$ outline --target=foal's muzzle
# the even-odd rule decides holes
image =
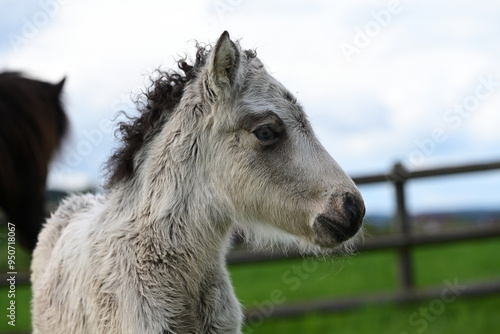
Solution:
[[[360,230],[365,212],[364,202],[360,196],[356,194],[346,192],[340,195],[333,195],[330,199],[329,204],[325,212],[318,215],[315,219],[313,226],[316,237],[316,241],[320,246],[327,247],[334,247],[352,237]]]

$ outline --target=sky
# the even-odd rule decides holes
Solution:
[[[400,161],[411,170],[500,160],[500,2],[491,0],[438,1],[415,0],[387,1],[312,1],[214,0],[208,1],[98,0],[0,0],[0,70],[20,70],[36,78],[56,82],[67,76],[63,99],[72,125],[71,132],[51,167],[49,188],[76,188],[102,184],[103,176],[101,167],[116,145],[113,125],[119,110],[134,111],[132,98],[148,84],[147,76],[157,68],[172,69],[177,58],[194,53],[196,42],[213,43],[225,29],[247,49],[255,49],[270,72],[296,95],[303,106],[321,142],[340,165],[353,177],[389,172],[395,162]],[[408,188],[409,206],[412,211],[500,207],[500,170],[485,173],[411,181]],[[390,185],[361,186],[369,213],[387,213],[393,210],[393,193]]]

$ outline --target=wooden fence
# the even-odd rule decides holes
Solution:
[[[386,293],[355,296],[346,298],[338,298],[330,300],[307,301],[275,306],[273,313],[269,316],[280,317],[296,316],[312,312],[327,312],[352,309],[367,304],[391,302],[398,303],[436,298],[440,297],[443,287],[423,289],[416,288],[414,282],[413,264],[410,256],[413,247],[417,246],[480,239],[500,237],[500,224],[483,227],[473,227],[451,231],[442,232],[438,234],[417,234],[412,232],[406,203],[405,186],[408,180],[431,177],[493,170],[500,169],[500,161],[483,164],[478,164],[414,171],[407,170],[400,164],[395,164],[391,173],[353,178],[357,185],[389,182],[394,186],[396,209],[394,219],[397,226],[397,234],[370,238],[356,248],[360,252],[394,249],[398,252],[397,262],[399,281],[399,290],[391,294]],[[253,253],[243,250],[238,250],[229,254],[228,263],[232,265],[241,265],[263,261],[273,261],[288,258],[301,257],[297,252],[291,251],[284,253],[277,252],[269,253]],[[473,296],[500,292],[500,280],[468,286],[460,296]],[[16,279],[16,284],[29,284],[29,273],[18,272]],[[0,273],[0,285],[5,285],[6,281],[5,273]]]
[[[390,173],[353,178],[357,185],[390,182],[394,188],[396,210],[394,217],[397,233],[391,235],[370,238],[356,248],[360,252],[393,249],[397,251],[397,264],[399,279],[399,290],[391,294],[389,293],[364,295],[327,300],[298,302],[284,305],[275,305],[272,317],[287,317],[301,315],[312,312],[328,312],[346,310],[369,304],[374,304],[390,302],[399,303],[418,301],[440,297],[444,287],[420,289],[415,286],[413,266],[411,256],[412,248],[416,246],[500,237],[500,224],[482,227],[478,226],[431,234],[417,234],[412,231],[407,206],[405,187],[407,181],[415,179],[465,173],[479,172],[500,169],[500,161],[491,163],[466,165],[462,166],[410,171],[400,164],[395,164]],[[302,256],[296,252],[290,252],[286,254],[278,252],[268,253],[250,253],[246,251],[240,251],[229,254],[228,262],[232,265],[250,263],[261,261],[269,261]],[[467,285],[467,289],[461,293],[461,297],[495,293],[500,293],[500,280]],[[257,310],[248,310],[248,315]]]

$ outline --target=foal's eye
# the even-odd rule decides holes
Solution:
[[[280,134],[280,133],[272,129],[272,127],[268,125],[264,125],[253,131],[253,132],[257,139],[258,139],[263,142],[269,142],[274,140],[278,138]]]

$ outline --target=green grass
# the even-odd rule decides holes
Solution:
[[[396,266],[397,257],[395,251],[375,251],[332,260],[299,259],[231,266],[230,271],[237,295],[246,308],[253,308],[274,299],[274,304],[335,297],[344,297],[368,293],[395,292],[398,285]],[[353,311],[330,314],[314,314],[293,318],[269,319],[252,323],[244,328],[244,333],[354,333],[358,334],[371,333],[424,333],[428,334],[495,333],[500,329],[500,295],[471,298],[457,298],[454,302],[443,304],[445,308],[436,314],[426,314],[428,318],[418,312],[436,307],[432,300],[402,306],[390,305],[367,306]],[[500,279],[500,263],[497,258],[500,253],[500,241],[496,239],[419,247],[412,252],[416,283],[419,287],[440,286],[446,280],[459,282],[466,285],[474,281]],[[17,320],[15,328],[8,326],[4,312],[0,312],[0,333],[26,332],[30,330],[30,318],[29,309],[30,291],[29,286],[17,286],[16,291]],[[7,288],[3,286],[0,290],[0,310],[7,308]],[[19,268],[28,268],[29,255],[19,251]],[[1,239],[0,254],[6,254],[4,243]],[[4,258],[0,262],[2,272],[6,272]]]
[[[396,270],[397,257],[395,251],[386,251],[375,251],[344,258],[329,260],[299,259],[270,262],[248,265],[234,265],[230,269],[236,292],[243,305],[251,307],[264,300],[269,300],[273,291],[280,290],[287,302],[309,299],[320,299],[372,292],[393,291],[397,289],[398,280]],[[497,258],[500,253],[500,243],[497,238],[492,240],[474,241],[443,245],[438,245],[416,248],[412,255],[415,278],[417,286],[440,286],[446,280],[465,282],[478,279],[500,278],[500,263]]]
[[[269,333],[292,333],[323,334],[361,334],[365,333],[374,334],[380,333],[389,334],[411,334],[415,333],[436,334],[461,334],[484,333],[497,333],[500,328],[500,296],[496,296],[459,300],[446,305],[444,309],[437,314],[425,313],[428,319],[419,313],[421,309],[430,309],[431,301],[427,302],[402,306],[387,305],[366,307],[355,311],[332,314],[314,314],[306,316],[292,318],[268,319],[259,326],[246,326],[243,332],[247,334],[254,333],[264,334]]]
[[[415,266],[415,278],[418,286],[422,286],[442,284],[443,280],[457,278],[462,282],[477,279],[483,279],[500,278],[500,263],[499,259],[500,249],[500,241],[497,237],[493,239],[462,242],[451,244],[436,245],[417,248],[413,255]]]
[[[322,299],[388,291],[392,292],[397,291],[396,255],[395,251],[377,251],[331,261],[323,260],[299,259],[248,265],[234,265],[230,269],[236,292],[243,305],[248,309],[260,308],[266,311],[270,300],[273,305],[303,300]],[[445,309],[440,314],[430,321],[418,313],[423,308],[428,308],[431,301],[402,306],[388,305],[368,306],[359,310],[334,314],[315,314],[296,318],[276,319],[267,319],[261,323],[261,318],[252,319],[245,329],[245,333],[394,333],[422,333],[425,320],[425,333],[463,333],[496,332],[500,327],[500,294],[489,297],[479,298],[458,298],[453,302],[445,305]],[[420,287],[441,286],[446,281],[455,282],[465,285],[475,281],[500,279],[500,263],[497,258],[500,253],[500,242],[496,239],[420,247],[416,248],[412,254],[416,285]],[[438,300],[432,307],[437,307],[441,305]]]
[[[341,258],[334,260],[297,259],[260,263],[249,265],[233,265],[230,269],[231,275],[237,295],[243,305],[250,307],[263,300],[269,299],[272,293],[277,290],[282,291],[286,302],[315,298],[322,298],[342,296],[377,291],[390,291],[396,286],[395,255],[393,251],[381,251],[348,258]]]

